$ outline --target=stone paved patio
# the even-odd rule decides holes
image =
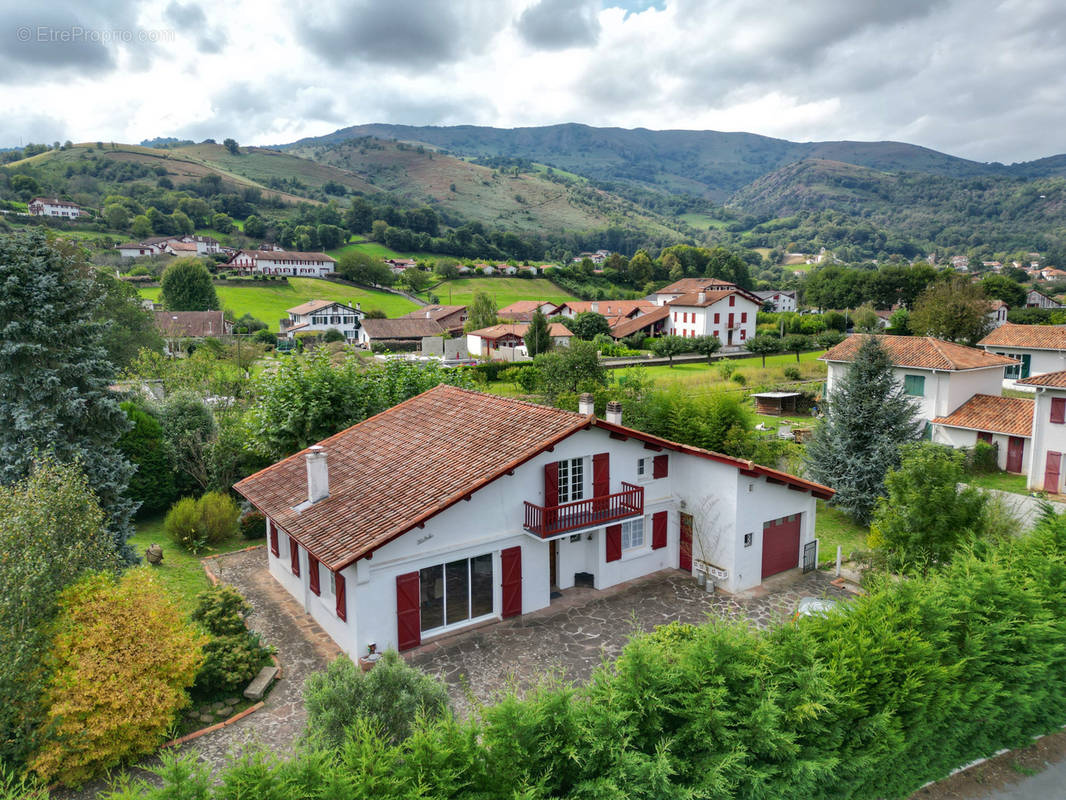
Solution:
[[[523,692],[549,671],[573,682],[585,682],[603,659],[617,656],[630,634],[677,620],[699,624],[711,616],[748,619],[761,628],[789,617],[802,596],[845,596],[847,592],[830,584],[828,576],[817,572],[801,576],[794,572],[775,578],[749,596],[709,595],[688,575],[672,569],[601,592],[579,588],[567,591],[547,609],[438,640],[406,654],[409,662],[447,682],[455,709],[463,714],[470,709],[470,697],[484,703],[511,686]],[[217,767],[226,762],[227,756],[255,743],[282,757],[291,753],[305,723],[301,692],[307,675],[323,669],[341,651],[283,588],[269,575],[262,547],[210,559],[212,571],[224,582],[235,586],[253,606],[249,624],[267,643],[276,647],[283,672],[260,710],[230,725],[187,743],[179,749]],[[56,797],[78,800],[93,798],[103,789],[102,781],[76,792],[62,793]],[[134,774],[145,775],[142,769],[133,769]]]

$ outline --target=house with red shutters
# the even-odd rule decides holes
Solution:
[[[363,655],[369,646],[407,650],[464,627],[536,611],[576,584],[600,590],[662,569],[702,573],[730,593],[753,587],[772,574],[816,564],[815,499],[832,497],[832,489],[752,462],[661,439],[623,426],[620,405],[611,403],[605,420],[594,416],[591,395],[583,396],[577,413],[441,384],[240,481],[234,488],[268,518],[268,570],[348,654]]]
[[[666,322],[668,334],[684,337],[714,336],[720,340],[723,348],[740,348],[755,335],[757,314],[762,305],[762,299],[743,289],[709,285],[707,288],[681,295],[665,303],[670,312]]]

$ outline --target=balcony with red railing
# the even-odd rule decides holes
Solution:
[[[542,539],[548,539],[558,535],[586,528],[596,527],[629,518],[643,515],[644,487],[623,482],[622,491],[615,493],[554,506],[546,507],[525,501],[525,530]]]

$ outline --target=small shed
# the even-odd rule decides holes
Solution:
[[[752,394],[756,404],[756,410],[757,414],[778,416],[788,413],[795,413],[797,399],[801,394],[797,392],[764,392]]]

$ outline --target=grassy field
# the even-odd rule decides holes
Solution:
[[[993,473],[985,474],[970,475],[966,479],[969,484],[982,488],[991,489],[1020,494],[1028,494],[1027,476],[1019,474],[1014,474],[1003,471],[998,471]]]
[[[680,215],[679,220],[698,229],[704,230],[713,228],[716,229],[724,229],[727,222],[715,218],[709,215],[701,213],[690,212]]]
[[[420,260],[441,258],[441,254],[436,254],[424,252],[399,252],[391,249],[380,243],[369,241],[360,237],[356,240],[334,249],[327,251],[327,254],[337,259],[346,252],[362,252],[377,258],[412,258]]]
[[[547,300],[558,301],[575,298],[544,278],[530,279],[511,277],[485,277],[483,278],[464,278],[444,282],[431,290],[440,300],[441,304],[469,305],[473,300],[474,292],[478,290],[483,291],[493,298],[498,309],[521,300]]]
[[[209,551],[195,556],[172,542],[163,529],[163,521],[161,517],[137,521],[136,532],[129,540],[131,546],[142,558],[147,547],[157,542],[164,550],[163,564],[152,568],[153,572],[171,595],[184,611],[190,612],[194,609],[196,596],[211,587],[200,561],[203,556],[234,551],[258,543],[237,537],[226,541]]]
[[[280,319],[287,317],[286,309],[314,299],[335,300],[362,304],[363,310],[380,309],[390,317],[397,317],[417,307],[414,303],[400,296],[384,292],[372,291],[312,278],[290,278],[287,284],[273,283],[244,286],[215,286],[219,299],[224,308],[232,310],[238,318],[246,312],[268,324],[271,330],[278,330]],[[143,288],[139,291],[144,298],[158,301],[161,289],[157,288]]]
[[[736,389],[753,387],[770,383],[778,383],[785,380],[784,369],[790,366],[797,367],[796,357],[790,353],[767,357],[765,370],[760,358],[733,359],[736,369],[734,374],[744,375],[745,383],[743,387],[731,379],[723,380],[716,365],[709,365],[705,362],[678,363],[671,367],[667,365],[645,367],[646,374],[653,379],[660,388],[675,386],[688,390],[700,392],[729,388]],[[825,379],[827,367],[816,359],[825,351],[814,351],[801,354],[798,366],[803,380]]]
[[[843,512],[826,504],[824,500],[817,500],[815,532],[820,542],[820,562],[835,562],[837,545],[843,547],[843,557],[846,561],[853,551],[867,549],[866,539],[869,529],[859,525]]]

